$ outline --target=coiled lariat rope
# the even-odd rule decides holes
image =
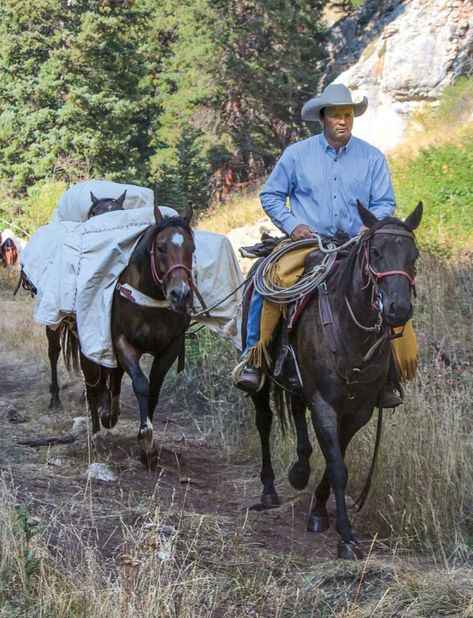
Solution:
[[[256,291],[276,304],[285,304],[294,302],[315,289],[322,283],[330,271],[337,258],[338,253],[358,241],[358,236],[353,237],[340,246],[331,241],[325,247],[321,236],[315,234],[314,238],[295,241],[288,240],[280,243],[279,247],[263,260],[254,273],[254,286]],[[282,287],[275,282],[276,277],[274,271],[277,263],[283,255],[298,248],[312,246],[325,254],[320,264],[316,265],[311,271],[302,275],[298,282],[288,287]]]

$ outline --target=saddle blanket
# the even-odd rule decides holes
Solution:
[[[61,198],[49,224],[38,229],[32,236],[21,256],[21,264],[26,275],[37,290],[34,321],[56,328],[63,318],[71,315],[75,316],[83,354],[90,359],[107,367],[117,366],[112,346],[110,323],[113,294],[118,277],[127,265],[138,238],[147,227],[154,223],[154,193],[147,188],[95,180],[81,183],[67,190]],[[202,316],[196,320],[220,334],[231,337],[236,347],[241,348],[240,328],[241,290],[231,294],[244,280],[235,254],[229,240],[224,235],[196,230],[195,235],[194,280],[208,308],[230,294],[222,304],[210,311],[210,317]],[[116,198],[127,190],[124,209],[106,213],[86,220],[91,203],[90,190],[97,198]],[[175,210],[165,206],[159,207],[164,216],[178,215]],[[201,311],[198,300],[194,299],[195,312]]]

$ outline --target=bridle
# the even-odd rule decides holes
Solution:
[[[369,257],[370,251],[370,242],[373,236],[377,234],[387,234],[407,237],[411,239],[415,242],[415,235],[411,232],[407,230],[395,230],[391,228],[380,228],[375,230],[362,241],[363,253],[361,264],[362,272],[365,265],[365,273],[367,273],[373,285],[376,285],[382,278],[393,275],[399,275],[404,276],[408,279],[410,288],[415,288],[415,276],[411,278],[410,274],[403,270],[377,271],[371,265]]]
[[[207,307],[203,298],[194,281],[192,269],[181,263],[174,264],[160,277],[156,265],[155,242],[153,241],[151,248],[149,252],[150,258],[150,267],[152,278],[157,287],[161,289],[165,294],[164,285],[166,280],[172,272],[178,269],[184,270],[187,276],[187,282],[192,292],[195,293],[201,305],[208,315]],[[154,240],[160,234],[158,233]]]
[[[178,269],[182,269],[186,272],[189,284],[191,288],[195,285],[193,281],[192,270],[185,265],[181,263],[177,263],[172,266],[160,277],[156,266],[156,258],[154,246],[154,242],[150,251],[150,267],[153,280],[156,285],[162,289],[163,289],[165,281],[168,277],[173,271]]]
[[[363,287],[364,290],[371,285],[371,306],[376,311],[378,316],[376,324],[372,326],[365,326],[360,323],[355,316],[347,297],[345,295],[345,301],[350,315],[355,324],[361,329],[365,331],[369,331],[380,332],[383,324],[383,311],[382,296],[379,290],[379,281],[384,278],[395,275],[400,275],[406,277],[409,283],[409,288],[416,297],[415,280],[415,274],[413,278],[407,271],[398,269],[385,271],[377,271],[372,265],[370,261],[370,250],[371,246],[370,242],[375,235],[380,234],[386,234],[406,237],[415,241],[415,234],[407,229],[395,229],[382,226],[375,229],[367,231],[360,239],[358,254],[361,254],[360,265],[360,275],[362,282],[367,275],[367,280]]]
[[[162,230],[158,230],[154,238],[149,252],[150,258],[150,268],[153,280],[156,285],[164,291],[164,283],[171,273],[176,270],[181,269],[186,272],[188,283],[191,288],[193,288],[193,282],[192,269],[181,263],[174,264],[161,276],[159,275],[156,263],[155,242],[160,233],[168,227],[164,227]],[[179,219],[175,224],[175,225],[185,231],[186,231]]]
[[[377,271],[372,265],[370,261],[370,255],[371,241],[374,236],[381,234],[407,237],[415,242],[415,236],[413,232],[405,229],[397,229],[381,227],[370,232],[364,237],[362,237],[360,249],[362,253],[360,264],[361,276],[363,280],[363,275],[367,275],[368,279],[366,286],[372,284],[372,298],[371,303],[373,308],[381,313],[382,311],[382,302],[378,284],[381,279],[391,276],[398,275],[406,277],[409,283],[409,288],[416,297],[415,282],[415,274],[413,278],[407,271],[398,269],[385,271]]]

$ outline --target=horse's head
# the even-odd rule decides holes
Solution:
[[[163,217],[157,205],[155,209],[155,218],[156,222],[155,231],[152,236],[149,248],[151,260],[151,270],[154,282],[162,289],[173,311],[184,313],[189,311],[192,306],[192,269],[193,255],[195,248],[193,234],[190,225],[193,213],[192,203],[189,203],[187,207],[183,218],[177,217]]]
[[[91,191],[90,194],[92,205],[89,210],[88,219],[109,212],[117,210],[123,210],[123,203],[124,203],[127,191],[125,190],[117,199],[109,198],[97,198]]]
[[[412,317],[412,293],[414,289],[416,272],[415,267],[419,252],[416,245],[414,231],[420,223],[422,216],[423,206],[421,201],[411,214],[403,221],[396,218],[390,218],[378,220],[375,215],[366,209],[358,201],[358,209],[362,222],[369,229],[363,233],[360,242],[361,248],[363,276],[367,276],[372,284],[373,294],[372,299],[373,305],[380,313],[387,324],[394,327],[403,325]]]
[[[19,256],[18,250],[15,243],[12,238],[8,238],[1,244],[0,251],[0,259],[3,266],[7,268],[13,268],[17,264]]]

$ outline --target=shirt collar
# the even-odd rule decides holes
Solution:
[[[336,152],[334,148],[329,144],[325,137],[323,131],[320,135],[320,137],[321,143],[324,150],[324,152],[331,151],[329,152],[335,153]],[[353,135],[351,135],[349,140],[346,145],[341,148],[339,152],[339,154],[344,152],[348,150],[352,141]]]

